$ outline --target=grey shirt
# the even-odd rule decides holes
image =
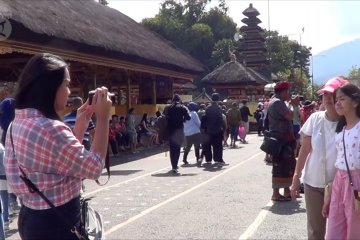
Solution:
[[[290,111],[287,107],[284,101],[276,97],[274,97],[270,102],[268,110],[269,127],[269,131],[272,136],[277,138],[280,139],[289,140],[293,140],[294,138],[292,123],[292,121],[287,120],[285,116]]]

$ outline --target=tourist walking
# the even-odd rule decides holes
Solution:
[[[16,86],[15,99],[15,106],[16,110],[15,117],[7,132],[5,151],[5,169],[8,183],[12,190],[22,200],[22,204],[18,219],[18,228],[21,239],[78,239],[77,235],[73,232],[65,221],[36,193],[30,192],[28,186],[20,177],[29,179],[49,200],[56,207],[56,211],[66,217],[71,225],[79,227],[80,221],[80,195],[82,179],[99,179],[105,164],[105,158],[108,147],[108,134],[110,111],[112,103],[108,95],[108,91],[105,87],[97,88],[91,106],[87,100],[78,110],[75,127],[73,131],[63,122],[57,112],[64,111],[70,92],[69,88],[71,81],[67,64],[60,57],[50,54],[35,54],[28,62],[22,72]],[[90,151],[86,150],[82,144],[83,135],[94,112],[98,121]]]
[[[190,115],[191,119],[184,122],[184,131],[186,142],[185,140],[186,144],[185,150],[183,156],[183,160],[184,164],[188,164],[187,157],[190,150],[193,145],[194,145],[195,156],[196,158],[196,162],[198,165],[201,164],[200,153],[200,143],[201,139],[200,128],[201,123],[199,118],[196,112],[197,108],[197,104],[193,102],[188,103],[188,108],[190,112]]]
[[[271,100],[269,104],[268,113],[267,111],[269,126],[269,130],[268,135],[279,140],[283,144],[280,153],[272,156],[273,167],[272,174],[272,183],[273,193],[271,199],[274,201],[287,201],[291,200],[290,193],[290,186],[291,184],[296,162],[294,154],[295,141],[292,124],[293,112],[287,107],[285,103],[289,98],[289,94],[290,84],[285,81],[276,84],[274,88],[275,95]],[[284,195],[280,195],[279,188],[284,188]]]
[[[230,131],[230,140],[231,138],[230,147],[236,148],[236,143],[238,132],[239,127],[241,123],[241,115],[240,111],[238,107],[238,103],[233,101],[232,106],[227,112],[227,119],[228,127]]]
[[[335,107],[336,111],[340,117],[336,128],[335,145],[337,151],[337,155],[335,163],[336,171],[331,190],[331,198],[330,202],[324,202],[323,214],[328,217],[325,239],[360,239],[360,196],[358,192],[360,191],[360,142],[359,138],[360,132],[360,90],[356,85],[348,83],[340,87],[336,92],[336,100]],[[357,202],[357,210],[354,209]]]
[[[223,132],[226,125],[224,121],[223,116],[222,110],[218,104],[218,101],[220,101],[219,93],[212,93],[212,101],[211,105],[206,108],[205,115],[206,118],[205,123],[205,137],[203,146],[204,150],[205,160],[207,163],[211,163],[212,159],[217,163],[225,163],[223,159],[223,146],[222,148]]]
[[[172,173],[178,173],[178,164],[180,153],[181,146],[184,140],[184,122],[191,119],[188,110],[182,103],[179,95],[175,94],[172,101],[172,104],[165,109],[163,113],[167,116],[168,122],[169,141],[170,149],[170,157],[172,168]]]
[[[246,133],[249,133],[249,116],[253,116],[250,112],[250,110],[248,106],[247,105],[247,100],[242,100],[242,106],[240,107],[241,119],[242,125],[244,126]],[[241,143],[247,143],[247,142],[244,137],[244,139],[239,139],[243,142]]]
[[[324,239],[326,227],[326,219],[322,215],[322,209],[324,202],[324,190],[326,185],[332,182],[335,174],[335,168],[336,152],[335,143],[336,127],[339,117],[335,110],[334,94],[336,89],[347,82],[346,80],[341,80],[329,79],[317,93],[321,97],[325,110],[316,112],[310,115],[309,119],[305,122],[300,131],[301,139],[301,145],[296,165],[291,187],[291,194],[294,200],[300,193],[300,178],[303,178],[305,197],[307,220],[307,231],[308,239],[312,240],[319,239]]]

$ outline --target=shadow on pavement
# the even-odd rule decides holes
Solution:
[[[139,172],[144,171],[142,170],[111,170],[111,175],[123,175],[125,176],[133,174]],[[105,172],[100,175],[107,175],[107,172]]]
[[[120,152],[120,154],[114,156],[110,156],[110,166],[114,166],[119,165],[144,158],[161,153],[162,153],[166,154],[168,150],[168,146],[154,146],[150,147],[142,147],[138,149],[136,153],[126,152]],[[167,153],[168,156],[170,154],[168,153]]]
[[[301,207],[298,201],[289,201],[285,202],[274,202],[274,204],[270,207],[265,207],[262,209],[268,210],[273,213],[279,215],[289,215],[306,212],[306,209]]]
[[[216,163],[214,164],[209,164],[205,163],[201,166],[204,168],[203,171],[214,172],[220,171],[223,170],[223,166],[228,166],[229,164],[220,165]]]
[[[180,172],[176,174],[171,172],[171,171],[164,173],[160,173],[151,175],[151,176],[156,177],[178,177],[191,176],[195,176],[198,174],[186,173],[188,174],[183,174]]]

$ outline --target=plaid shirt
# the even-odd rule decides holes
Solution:
[[[20,178],[21,173],[19,168],[20,166],[27,176],[44,194],[55,206],[60,206],[79,196],[81,187],[81,181],[83,178],[92,179],[98,179],[104,166],[104,161],[101,160],[99,155],[86,150],[82,144],[77,140],[68,126],[62,122],[57,120],[52,120],[45,117],[37,110],[33,109],[16,110],[15,118],[12,124],[12,130],[7,132],[5,154],[5,165],[8,184],[14,193],[21,198],[24,205],[34,210],[46,209],[50,208],[46,202],[42,200],[37,193],[30,193],[27,186]],[[15,153],[14,157],[10,134],[12,135]]]

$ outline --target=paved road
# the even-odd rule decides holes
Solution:
[[[242,144],[238,149],[225,149],[224,154],[224,159],[228,164],[224,166],[210,165],[196,166],[192,151],[189,155],[189,166],[180,166],[180,175],[176,176],[169,173],[170,168],[169,157],[161,148],[153,148],[142,152],[137,155],[127,155],[117,158],[112,158],[112,177],[106,186],[99,187],[92,181],[85,181],[86,189],[84,196],[92,196],[91,205],[103,215],[105,226],[105,233],[106,239],[306,239],[306,220],[304,200],[300,199],[291,202],[273,203],[270,199],[272,191],[271,186],[271,166],[264,164],[264,154],[259,149],[262,139],[255,135],[248,135],[249,144]],[[10,239],[18,238],[16,230],[12,229]],[[105,173],[101,180],[106,181]],[[11,227],[16,228],[15,222]]]

